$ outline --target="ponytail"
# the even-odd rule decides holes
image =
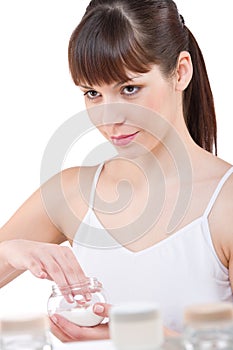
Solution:
[[[193,76],[191,81],[184,93],[183,100],[183,108],[186,125],[194,141],[200,146],[209,152],[213,152],[213,147],[217,156],[217,130],[215,110],[213,97],[209,81],[205,64],[202,53],[194,37],[187,27],[184,28],[188,31],[189,41],[189,51],[191,55],[193,64]]]

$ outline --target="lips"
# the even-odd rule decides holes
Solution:
[[[111,139],[114,145],[119,146],[123,146],[127,145],[135,138],[138,133],[138,131],[132,134],[124,135],[115,136],[112,136]]]

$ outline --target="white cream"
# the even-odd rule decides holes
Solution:
[[[86,308],[76,308],[69,311],[63,311],[59,312],[60,315],[68,320],[73,323],[80,326],[85,326],[89,327],[99,325],[97,324],[101,323],[104,318],[104,317],[96,315],[92,310],[93,306],[92,305]]]

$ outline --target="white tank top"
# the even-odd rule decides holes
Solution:
[[[208,221],[208,216],[219,193],[226,180],[233,172],[233,167],[229,169],[220,181],[203,215],[199,217],[167,238],[144,250],[137,252],[132,252],[120,245],[110,236],[98,219],[93,210],[95,189],[103,164],[98,167],[94,179],[90,199],[89,208],[75,236],[73,243],[73,248],[79,262],[87,276],[96,276],[103,284],[108,303],[116,305],[130,301],[144,301],[158,303],[161,309],[165,326],[178,332],[182,331],[183,323],[182,318],[184,308],[190,304],[219,301],[233,301],[233,297],[229,277],[229,271],[221,262],[217,255],[212,242]]]

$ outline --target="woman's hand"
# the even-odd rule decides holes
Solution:
[[[94,340],[109,339],[109,328],[107,323],[101,324],[97,326],[93,327],[80,327],[68,321],[64,318],[56,314],[51,317],[50,326],[51,332],[59,339],[63,342],[68,342]],[[108,317],[111,305],[104,303],[96,303],[93,308],[93,310],[98,316]],[[167,337],[176,336],[180,335],[176,332],[164,327],[164,336]]]
[[[164,328],[164,336],[167,337],[176,337],[181,335],[175,331],[172,330],[165,327]]]
[[[50,328],[52,333],[59,339],[63,342],[81,341],[92,340],[109,339],[109,329],[107,323],[98,325],[93,327],[81,327],[74,324],[68,321],[64,318],[56,314],[51,317]],[[100,316],[108,317],[111,305],[103,303],[96,303],[93,308],[94,313]]]
[[[29,270],[35,277],[52,280],[59,286],[64,286],[77,283],[86,279],[86,277],[73,252],[68,246],[61,246],[57,244],[45,243],[20,239],[10,240],[1,242],[1,254],[4,258],[5,264],[8,264],[11,268],[24,271]]]

